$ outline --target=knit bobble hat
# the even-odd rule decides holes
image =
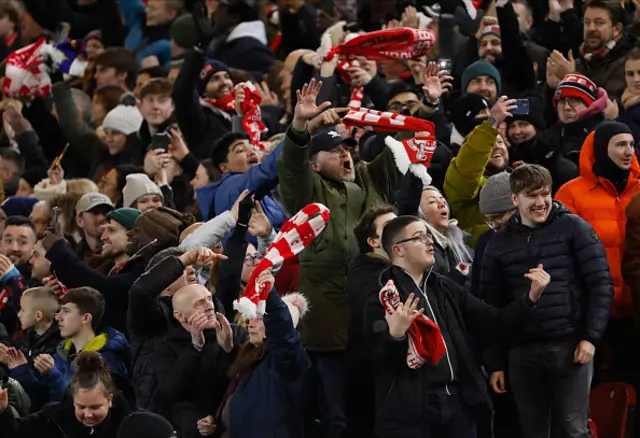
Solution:
[[[106,116],[101,127],[105,130],[111,130],[116,131],[128,136],[129,135],[138,132],[143,122],[143,118],[137,107],[135,105],[135,97],[133,97],[133,103],[128,92],[121,97],[121,103],[109,112]]]
[[[498,95],[501,95],[501,76],[498,70],[489,62],[481,59],[468,66],[463,73],[461,83],[463,95],[467,93],[467,88],[471,80],[479,76],[488,76],[495,80]]]
[[[27,217],[31,214],[34,204],[38,202],[38,198],[32,197],[14,196],[8,198],[0,205],[0,209],[3,210],[7,217],[12,216],[23,216]]]
[[[203,68],[200,73],[199,78],[197,85],[197,90],[200,96],[203,96],[206,90],[206,86],[211,78],[215,73],[223,71],[229,73],[229,67],[224,63],[220,61],[213,59],[207,59]]]
[[[308,310],[308,302],[305,296],[299,293],[291,293],[282,297],[283,300],[288,307],[290,313],[292,318],[294,329],[298,326],[299,321],[304,317]]]
[[[126,176],[126,183],[123,189],[123,207],[131,207],[136,200],[142,196],[150,194],[156,194],[164,198],[162,191],[149,177],[149,176],[143,173],[134,173]]]
[[[488,214],[501,213],[513,210],[515,207],[511,198],[510,180],[510,174],[506,171],[490,176],[480,191],[479,198],[479,207],[482,214]]]
[[[151,412],[142,411],[136,412],[129,415],[122,420],[118,429],[117,438],[171,438],[174,434],[174,429],[170,422],[160,415]]]
[[[565,76],[557,87],[553,99],[554,108],[557,108],[557,101],[564,98],[569,98],[571,97],[581,99],[586,106],[588,107],[596,101],[598,97],[598,92],[597,85],[592,80],[585,76],[580,74],[571,73]]]
[[[458,132],[464,137],[471,133],[476,126],[484,120],[484,118],[479,119],[475,117],[482,111],[489,108],[489,105],[486,99],[481,95],[473,93],[468,93],[458,99],[453,106],[451,113],[451,121]]]
[[[186,49],[190,49],[197,44],[199,40],[195,24],[192,15],[187,13],[175,19],[171,26],[170,32],[170,36],[177,46]]]

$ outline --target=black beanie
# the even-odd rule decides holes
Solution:
[[[458,99],[453,106],[451,113],[451,121],[456,129],[462,136],[466,137],[484,119],[476,119],[477,114],[490,107],[486,99],[481,95],[473,93],[468,93]]]
[[[608,144],[612,137],[619,134],[632,134],[632,132],[626,124],[614,121],[605,121],[594,131],[594,149],[595,163],[593,169],[597,175],[607,179],[615,186],[619,194],[624,190],[629,174],[629,170],[622,169],[615,164],[608,155]]]
[[[546,129],[546,123],[544,117],[544,107],[541,97],[533,95],[533,96],[524,97],[529,101],[529,114],[516,114],[507,119],[507,127],[514,121],[521,120],[529,122],[536,128],[539,133]]]
[[[174,433],[174,427],[165,418],[155,413],[140,411],[131,414],[123,419],[118,430],[117,438],[171,438]]]

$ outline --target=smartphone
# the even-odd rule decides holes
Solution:
[[[52,212],[52,216],[50,228],[54,231],[52,232],[56,233],[57,231],[57,227],[60,210],[60,208],[56,206],[57,207],[53,207]]]
[[[527,99],[517,99],[515,105],[516,105],[516,109],[511,111],[511,115],[512,114],[526,115],[529,114],[529,100]]]
[[[437,63],[439,68],[441,71],[445,70],[451,73],[452,67],[452,61],[451,59],[441,58],[443,59],[439,59]]]
[[[168,152],[170,142],[170,138],[168,134],[164,132],[160,132],[162,133],[157,133],[152,136],[151,145],[152,149],[162,149],[166,152]]]

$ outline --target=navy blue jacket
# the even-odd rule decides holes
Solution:
[[[294,327],[290,313],[287,306],[273,288],[267,299],[264,320],[266,332],[266,347],[264,356],[238,387],[231,400],[230,412],[231,424],[231,436],[246,438],[297,438],[303,436],[302,408],[304,379],[311,363],[304,348],[299,334]]]

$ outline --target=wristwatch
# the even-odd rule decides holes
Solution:
[[[497,128],[497,120],[493,117],[488,117],[487,122],[490,125],[495,128]]]
[[[441,101],[442,100],[438,99],[434,102],[433,103],[428,101],[429,100],[425,99],[424,104],[428,107],[434,109],[438,107],[440,105]]]

